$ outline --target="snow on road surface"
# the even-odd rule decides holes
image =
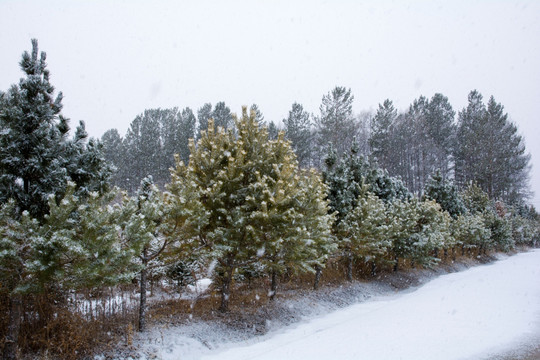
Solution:
[[[461,272],[442,276],[409,293],[382,298],[351,306],[247,342],[245,346],[235,343],[233,348],[200,354],[202,359],[240,360],[245,359],[410,359],[466,359],[485,358],[492,354],[514,347],[532,337],[537,340],[540,333],[540,249],[526,253],[518,254],[492,264],[480,266]],[[167,354],[166,359],[178,358],[174,352]]]

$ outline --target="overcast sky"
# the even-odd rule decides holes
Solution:
[[[466,106],[469,90],[478,89],[486,100],[492,95],[503,105],[526,139],[526,145],[533,158],[531,185],[536,194],[533,204],[540,209],[540,130],[538,117],[540,100],[540,1],[313,1],[37,1],[0,0],[0,89],[5,91],[23,75],[17,64],[23,51],[31,49],[30,38],[38,38],[40,50],[47,51],[52,84],[64,94],[64,113],[75,125],[78,120],[85,120],[89,134],[98,138],[109,128],[117,128],[123,135],[136,115],[149,108],[190,107],[195,111],[206,102],[223,101],[239,114],[242,105],[258,104],[266,119],[279,122],[286,117],[293,102],[300,102],[308,112],[317,113],[322,96],[336,86],[350,87],[355,97],[354,111],[374,110],[388,97],[398,109],[405,110],[413,100],[421,95],[429,97],[438,92],[448,97],[456,112]]]

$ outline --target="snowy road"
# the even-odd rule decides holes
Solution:
[[[239,360],[244,359],[370,359],[466,359],[481,358],[518,345],[532,336],[537,340],[540,332],[540,250],[516,255],[489,265],[479,266],[466,271],[442,276],[430,282],[413,292],[358,304],[260,338],[260,342],[216,352],[206,353],[203,359]]]

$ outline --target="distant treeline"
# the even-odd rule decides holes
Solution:
[[[501,105],[492,96],[486,104],[478,91],[470,91],[468,105],[457,114],[443,94],[436,94],[430,99],[423,97],[417,98],[405,113],[398,113],[390,100],[385,100],[374,114],[366,113],[355,115],[352,110],[353,96],[350,89],[337,87],[323,97],[319,115],[308,114],[301,104],[294,103],[287,118],[279,122],[266,122],[257,104],[251,106],[259,123],[269,127],[270,138],[276,138],[278,131],[284,131],[286,139],[290,140],[301,168],[313,167],[321,171],[331,147],[339,157],[347,154],[355,141],[359,150],[358,155],[363,155],[393,176],[400,178],[409,190],[420,197],[431,174],[438,170],[444,180],[453,180],[460,190],[474,182],[492,198],[515,204],[524,203],[530,197],[529,184],[530,157],[516,126],[509,120]],[[133,121],[123,139],[115,128],[108,131],[101,137],[106,159],[117,168],[113,176],[114,184],[133,193],[145,176],[152,175],[157,184],[163,185],[169,181],[169,169],[174,163],[174,154],[179,154],[185,164],[189,161],[189,139],[198,139],[202,131],[207,129],[209,119],[213,119],[215,126],[235,130],[231,110],[221,101],[213,107],[209,102],[197,110],[197,117],[190,108],[156,109],[146,110]]]

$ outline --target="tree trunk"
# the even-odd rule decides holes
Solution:
[[[150,297],[152,298],[154,295],[154,278],[151,273],[150,276]]]
[[[322,273],[322,269],[321,266],[316,266],[315,269],[315,278],[314,282],[313,289],[316,290],[318,289]]]
[[[140,298],[139,317],[138,330],[141,332],[145,331],[146,325],[146,296],[147,274],[147,269],[142,269],[140,275]]]
[[[349,253],[347,256],[347,275],[346,273],[347,281],[348,281],[352,282],[353,278],[353,255]]]
[[[271,286],[269,296],[269,297],[272,302],[275,298],[276,293],[277,289],[277,274],[275,270],[273,270],[271,274]]]
[[[399,257],[396,255],[394,258],[394,264],[393,271],[396,272],[399,270]]]
[[[462,245],[461,250],[462,248],[462,254],[460,255],[464,256],[465,254],[465,245]]]
[[[443,251],[443,260],[446,261],[448,256],[448,249],[445,247]]]
[[[371,261],[371,275],[372,277],[376,276],[376,263],[375,261]]]
[[[145,331],[146,327],[146,312],[147,308],[146,299],[147,277],[147,251],[146,246],[143,250],[143,256],[142,260],[143,264],[143,268],[140,273],[140,295],[139,318],[138,329],[140,333],[141,332]]]
[[[14,360],[18,359],[18,340],[20,331],[22,311],[22,300],[21,295],[11,295],[9,299],[10,312],[9,313],[9,320],[7,332],[5,339],[5,343],[3,351],[3,360]]]
[[[221,312],[227,312],[229,309],[230,288],[232,281],[232,274],[234,269],[228,269],[224,276],[222,284],[221,297],[221,302],[219,310]]]

